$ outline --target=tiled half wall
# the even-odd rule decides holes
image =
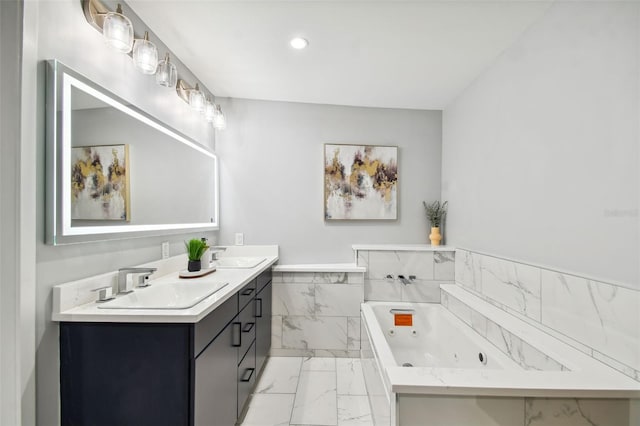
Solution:
[[[444,249],[440,251],[432,249],[416,250],[407,249],[403,250],[384,249],[378,250],[356,250],[357,265],[366,267],[364,281],[364,300],[369,301],[396,301],[440,303],[440,284],[450,284],[454,282],[455,266],[454,267],[455,253],[452,249]],[[397,277],[401,275],[408,279],[412,276],[416,278],[405,284]]]
[[[457,283],[486,300],[511,313],[634,379],[640,381],[640,291],[623,286],[592,279],[467,250],[457,249],[455,256],[455,278]]]
[[[341,269],[336,267],[328,268],[323,265],[317,265],[316,270],[312,267],[301,268],[297,267],[277,266],[273,269],[272,338],[271,356],[359,357],[360,346],[360,305],[364,300],[364,270],[353,265],[344,266],[343,271],[327,272],[327,269]]]

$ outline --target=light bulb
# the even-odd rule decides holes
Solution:
[[[132,49],[134,37],[132,23],[127,17],[122,14],[122,9],[120,4],[118,4],[116,12],[108,12],[104,20],[103,27],[103,36],[107,45],[114,49],[123,53],[129,53]]]
[[[211,101],[207,100],[205,104],[204,111],[204,116],[207,122],[213,122],[215,117],[216,110],[215,106]]]
[[[160,85],[170,88],[176,87],[177,77],[177,71],[176,66],[172,63],[170,61],[169,53],[167,53],[164,59],[159,62],[157,67],[156,76],[156,82]]]
[[[198,83],[189,93],[189,104],[193,110],[201,113],[204,109],[205,98],[203,93],[200,91]]]
[[[226,119],[221,109],[220,105],[215,104],[215,110],[213,122],[213,127],[216,129],[220,130],[224,130],[226,127]]]
[[[145,74],[155,74],[158,63],[158,52],[155,44],[149,41],[148,36],[148,32],[145,32],[144,38],[135,40],[133,48],[133,60],[136,67]]]

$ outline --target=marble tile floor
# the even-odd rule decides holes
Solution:
[[[351,358],[291,357],[271,357],[268,361],[253,394],[242,426],[371,426],[373,423],[368,402],[360,360]]]

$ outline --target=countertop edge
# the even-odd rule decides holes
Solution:
[[[98,310],[94,301],[62,312],[52,314],[52,322],[80,322],[103,323],[197,323],[236,293],[240,289],[249,282],[274,265],[278,260],[279,256],[269,256],[266,261],[252,269],[250,274],[236,282],[229,282],[228,286],[188,309],[172,310],[168,309],[158,310],[136,309]],[[169,275],[177,276],[177,272]]]

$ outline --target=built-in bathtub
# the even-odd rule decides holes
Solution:
[[[375,425],[406,426],[508,426],[517,425],[538,426],[579,425],[630,426],[639,424],[637,399],[640,395],[640,384],[532,326],[476,297],[458,286],[442,286],[442,304],[387,302],[367,302],[362,305],[362,364]],[[395,325],[395,313],[403,315],[412,314],[411,325]],[[407,323],[405,316],[399,323]]]

